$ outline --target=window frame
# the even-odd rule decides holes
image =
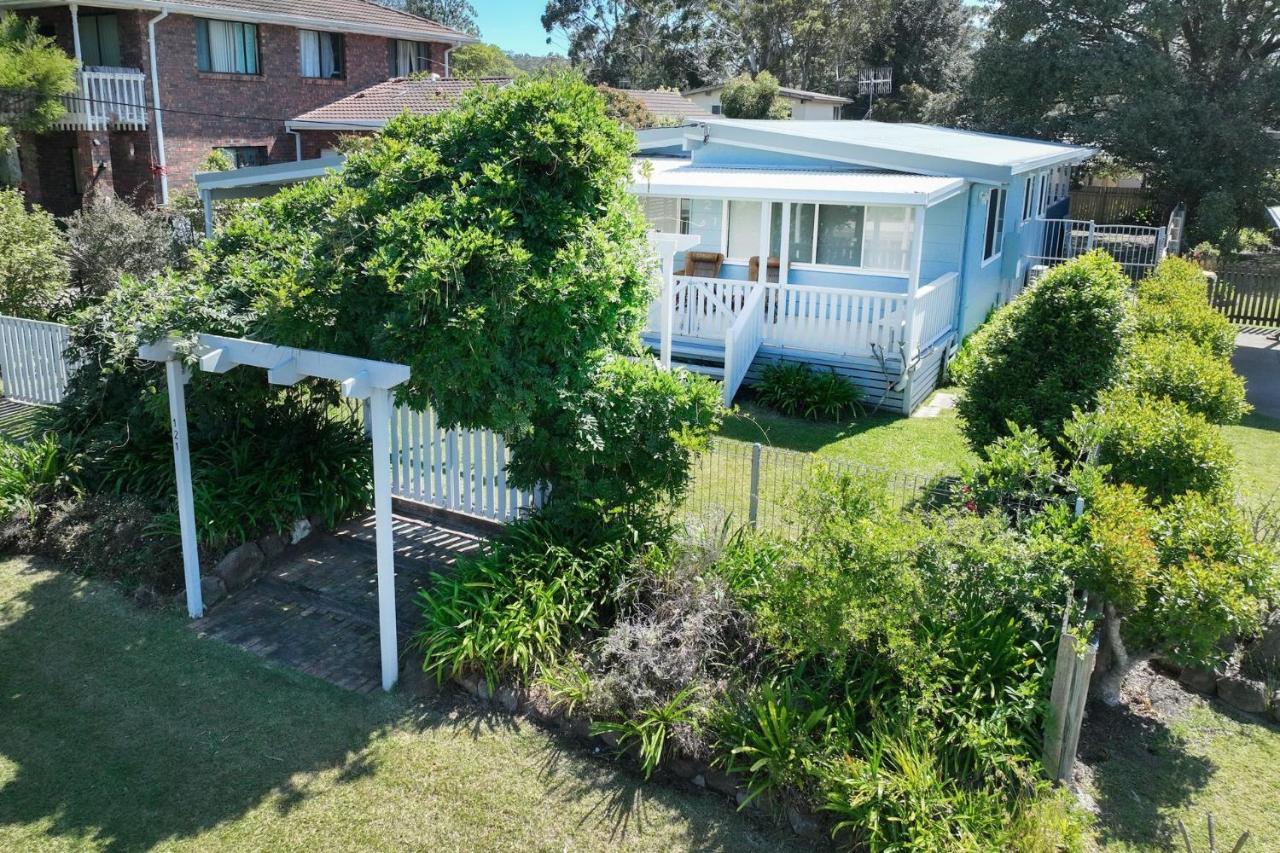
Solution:
[[[119,29],[120,24],[118,12],[112,11],[84,11],[79,14],[78,19],[82,49],[82,54],[89,52],[90,40],[100,62],[93,63],[86,60],[83,64],[87,67],[122,67],[123,57],[123,41],[120,36]],[[116,30],[115,35],[115,48],[119,62],[113,64],[102,62],[102,48],[103,42],[100,21],[105,18],[109,18],[113,20]],[[84,25],[92,20],[92,40]]]
[[[265,145],[215,145],[215,150],[224,153],[232,162],[234,170],[270,164],[270,154],[269,147]],[[261,151],[262,155],[262,163],[240,164],[240,152],[248,150]]]
[[[985,267],[1002,257],[1005,236],[1004,221],[1006,213],[1007,190],[1000,187],[993,187],[988,197],[987,212],[984,223],[983,238],[983,253],[981,266]]]
[[[1034,175],[1029,175],[1025,178],[1024,187],[1024,194],[1022,216],[1019,224],[1024,225],[1029,222],[1033,218],[1035,210],[1035,198],[1034,193],[1036,184]]]
[[[196,17],[196,60],[197,72],[205,74],[220,74],[253,77],[262,77],[261,31],[257,23],[217,18]],[[248,32],[247,28],[252,28],[254,51],[254,70],[217,70],[213,68],[213,54],[209,26],[211,22],[236,26],[241,28],[241,44],[247,46],[248,42],[244,40],[244,33]],[[201,67],[202,56],[208,61],[209,67]],[[245,52],[246,58],[249,54],[246,48]]]
[[[406,77],[420,73],[430,73],[433,62],[431,43],[413,39],[403,39],[397,38],[391,40],[394,67],[392,77]],[[423,68],[411,68],[408,72],[402,73],[399,66],[401,44],[409,44],[414,46],[413,57],[413,65],[422,64]]]
[[[345,34],[340,32],[298,28],[299,48],[299,75],[302,79],[317,80],[346,80],[346,59]],[[309,75],[304,72],[305,66],[305,59],[303,55],[303,41],[305,33],[313,33],[317,34],[316,49],[320,52],[320,38],[327,36],[333,40],[336,73],[328,76],[321,74]],[[317,67],[321,67],[320,56],[317,56]]]

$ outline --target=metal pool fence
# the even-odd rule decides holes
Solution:
[[[901,508],[933,498],[945,498],[949,493],[949,485],[942,477],[899,472],[859,463],[824,458],[817,455],[734,441],[713,440],[710,449],[694,459],[692,484],[679,512],[687,519],[712,523],[749,524],[761,529],[785,531],[796,527],[791,505],[795,495],[821,471],[874,481],[881,486],[892,505]]]

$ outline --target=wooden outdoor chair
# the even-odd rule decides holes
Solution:
[[[685,253],[685,262],[683,276],[694,277],[719,278],[724,258],[723,253],[715,252],[706,252],[690,251]]]
[[[767,261],[767,281],[771,283],[776,283],[779,281],[780,269],[780,259],[776,257],[770,257]],[[748,279],[754,283],[758,281],[759,265],[759,256],[753,256],[749,261]]]

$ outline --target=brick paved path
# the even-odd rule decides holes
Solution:
[[[317,533],[304,545],[286,551],[259,579],[215,606],[193,624],[200,634],[237,645],[269,660],[321,677],[345,688],[368,694],[379,689],[381,684],[376,596],[376,564],[373,516],[350,523],[331,533]],[[433,572],[447,572],[459,555],[479,550],[487,531],[462,519],[427,521],[395,515],[396,600],[402,658],[419,621],[414,600]]]

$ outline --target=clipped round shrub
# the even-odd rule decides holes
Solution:
[[[0,313],[34,319],[47,319],[62,306],[68,273],[65,241],[52,216],[41,208],[35,206],[28,212],[21,193],[17,190],[0,188]]]
[[[1243,379],[1235,373],[1229,361],[1213,354],[1187,336],[1158,335],[1143,337],[1138,341],[1129,364],[1125,384],[1135,392],[1154,397],[1162,396],[1186,405],[1188,409],[1214,423],[1236,423],[1252,409],[1245,399],[1245,385]]]
[[[1169,258],[1162,262],[1152,275],[1137,283],[1137,331],[1142,336],[1167,335],[1187,337],[1219,358],[1229,358],[1235,346],[1235,329],[1229,320],[1211,307],[1208,298],[1207,281],[1202,270],[1195,264],[1179,258]]]
[[[1035,429],[1055,450],[1065,421],[1071,418],[1074,408],[1091,409],[1099,395],[1118,379],[1132,325],[1129,304],[1129,282],[1118,263],[1099,250],[1055,268],[1000,311],[972,336],[965,359],[957,367],[957,377],[964,390],[958,405],[966,438],[975,449],[984,448],[998,437],[1010,434],[1010,423]]]
[[[1097,448],[1097,462],[1110,467],[1110,478],[1115,482],[1131,484],[1144,490],[1151,501],[1163,504],[1186,492],[1219,495],[1229,494],[1235,457],[1217,427],[1179,402],[1119,390],[1106,395],[1095,413],[1080,415],[1078,423],[1086,424],[1084,444]]]

